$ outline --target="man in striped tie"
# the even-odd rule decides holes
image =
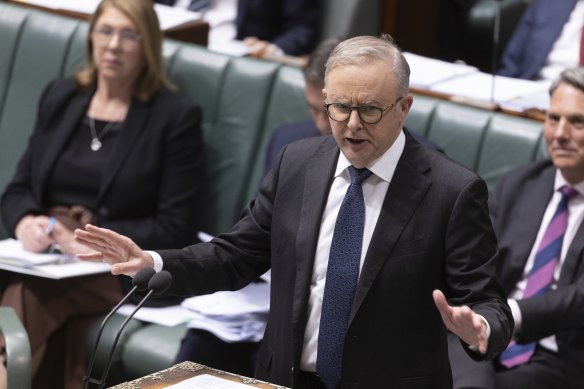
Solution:
[[[564,70],[550,88],[551,101],[544,127],[544,134],[550,159],[534,163],[510,173],[501,180],[490,206],[494,227],[499,240],[500,280],[507,294],[516,324],[512,344],[493,362],[473,362],[454,339],[450,344],[450,356],[456,389],[523,389],[584,389],[584,227],[581,222],[584,217],[584,67]]]

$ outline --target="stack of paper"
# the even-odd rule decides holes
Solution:
[[[268,283],[253,283],[238,291],[218,292],[213,294],[189,298],[183,301],[182,306],[190,310],[193,316],[188,324],[189,328],[203,329],[212,333],[219,338],[227,342],[248,341],[260,341],[263,337],[269,311],[270,287]]]
[[[546,109],[550,99],[545,99],[550,83],[549,81],[533,81],[500,76],[492,76],[491,74],[480,72],[475,72],[433,85],[430,90],[439,92],[454,96],[459,96],[477,100],[490,101],[497,103],[502,106],[512,107],[514,101],[522,101],[527,104],[530,100],[534,106],[521,108],[539,108]],[[538,99],[529,99],[529,96],[540,96]]]
[[[418,55],[412,53],[404,52],[404,55],[410,67],[410,84],[412,88],[427,89],[438,83],[443,82],[462,76],[478,72],[478,68],[464,64],[447,62]]]
[[[70,256],[59,254],[43,254],[35,253],[24,250],[20,241],[12,239],[0,240],[0,269],[47,278],[59,279],[108,272],[112,269],[108,263],[86,262],[79,261]]]

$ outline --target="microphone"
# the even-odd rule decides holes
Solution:
[[[115,307],[110,312],[101,323],[95,341],[89,364],[86,371],[86,375],[83,380],[84,384],[83,388],[86,389],[89,382],[94,364],[99,341],[106,324],[114,313],[118,311],[120,308],[136,290],[140,291],[144,291],[148,289],[150,280],[156,273],[153,268],[144,268],[137,273],[132,280],[133,287]]]
[[[129,321],[142,306],[151,295],[156,295],[163,294],[170,286],[172,282],[172,277],[170,273],[166,271],[162,271],[153,275],[148,283],[148,287],[149,291],[132,312],[121,325],[117,332],[108,357],[106,366],[101,378],[98,382],[98,389],[104,388],[106,382],[105,381],[109,372],[116,347],[123,330]]]

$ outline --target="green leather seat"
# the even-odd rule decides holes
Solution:
[[[0,336],[4,338],[6,353],[7,383],[7,388],[29,389],[31,386],[31,354],[28,336],[13,308],[7,307],[0,307]]]

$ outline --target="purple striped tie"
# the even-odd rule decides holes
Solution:
[[[537,253],[536,254],[533,267],[528,274],[526,287],[523,296],[525,298],[543,294],[549,291],[552,285],[554,270],[560,258],[563,240],[567,225],[568,217],[568,201],[578,193],[571,186],[563,186],[560,190],[562,196],[555,212],[545,232]],[[519,345],[512,341],[500,357],[501,364],[509,368],[528,362],[533,354],[537,343],[532,343]]]

